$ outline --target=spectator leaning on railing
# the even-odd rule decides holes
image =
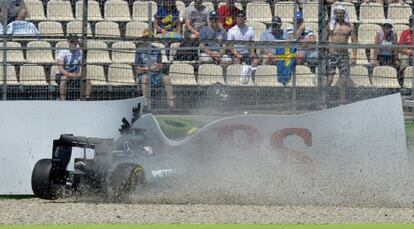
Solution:
[[[152,36],[148,29],[145,29],[143,36],[144,43],[144,47],[137,49],[135,59],[135,69],[137,73],[136,78],[138,85],[141,85],[142,92],[144,99],[144,109],[149,110],[151,109],[151,89],[150,85],[159,85],[163,83],[165,87],[167,96],[168,105],[170,109],[174,109],[174,98],[172,84],[169,76],[165,76],[161,72],[163,68],[161,52],[159,49],[155,49],[149,50],[149,48],[155,48],[150,42],[145,40]]]

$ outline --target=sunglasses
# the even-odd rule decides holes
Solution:
[[[274,23],[270,26],[275,27],[281,27],[282,25],[282,23]]]

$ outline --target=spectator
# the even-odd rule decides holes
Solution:
[[[56,75],[56,81],[59,86],[60,97],[61,101],[66,99],[66,87],[73,88],[80,88],[81,75],[80,74],[80,67],[82,59],[82,53],[78,46],[78,36],[74,34],[70,34],[67,39],[68,41],[69,49],[62,50],[57,54],[56,59],[58,67],[58,71]],[[88,79],[86,82],[86,88],[85,92],[87,101],[90,97],[91,87],[89,80]]]
[[[39,32],[36,27],[33,23],[25,20],[27,16],[23,15],[23,17],[8,24],[7,30],[7,34],[14,35],[39,35]]]
[[[195,0],[193,5],[188,6],[185,10],[184,18],[185,22],[186,29],[185,36],[187,38],[198,38],[200,30],[204,27],[207,26],[207,19],[209,12],[209,10],[203,4],[202,6],[203,0]]]
[[[412,45],[414,44],[413,39],[413,35],[412,28],[414,25],[414,15],[411,15],[409,19],[409,28],[405,30],[401,33],[399,41],[399,45]],[[400,51],[400,72],[403,72],[405,68],[411,65],[413,56],[413,50],[410,48],[401,48]],[[400,75],[399,80],[399,84],[403,84],[404,79],[403,78],[403,74],[398,74]]]
[[[0,16],[1,22],[2,24],[6,13],[6,7],[7,9],[7,24],[8,24],[16,20],[24,20],[28,12],[23,0],[4,0],[0,1]]]
[[[235,4],[236,0],[227,0],[227,4],[225,5],[220,6],[217,11],[220,19],[220,27],[226,30],[227,31],[231,28],[236,25],[236,22],[235,17],[241,10],[236,7]]]
[[[182,25],[180,21],[179,15],[180,13],[175,4],[175,0],[165,0],[164,4],[158,7],[156,14],[155,13],[154,27],[157,32],[157,37],[164,38],[182,38]]]
[[[212,62],[216,64],[220,64],[225,65],[232,60],[224,53],[226,52],[225,48],[222,48],[220,44],[222,40],[223,41],[227,39],[227,35],[226,31],[219,26],[219,17],[216,11],[211,11],[209,14],[209,24],[200,30],[200,39],[202,40],[200,44],[201,53],[200,56],[200,62],[205,63],[210,63]]]
[[[293,36],[295,40],[301,42],[316,43],[316,37],[314,33],[310,28],[306,27],[302,12],[298,11],[297,11],[295,17],[296,15],[296,19],[298,28],[295,33],[293,27],[291,27],[287,28],[287,32],[292,31],[294,31]],[[310,50],[306,49],[299,49],[297,52],[297,64],[307,64],[314,72],[316,68],[318,64],[318,54],[316,50],[314,49]]]
[[[150,85],[158,86],[162,82],[165,86],[167,97],[167,102],[170,109],[174,109],[174,98],[172,86],[171,81],[169,77],[162,74],[162,70],[163,68],[161,52],[159,49],[154,49],[150,50],[147,48],[156,48],[147,40],[144,47],[137,49],[135,59],[135,69],[137,73],[136,77],[137,79],[138,85],[141,85],[142,92],[144,99],[144,109],[149,110],[151,109],[151,98],[150,100],[151,89]],[[147,28],[146,30],[145,28],[143,36],[144,41],[151,36]]]
[[[242,45],[235,45],[231,48],[231,52],[233,56],[233,64],[242,64],[244,65],[242,74],[241,79],[242,83],[248,83],[248,79],[249,75],[253,73],[258,63],[257,55],[254,48],[250,48],[246,44]],[[236,20],[237,24],[231,28],[228,32],[227,37],[228,40],[239,41],[253,41],[255,36],[255,32],[253,28],[245,23],[246,19],[246,15],[245,15],[244,11],[240,11],[236,16]]]
[[[271,23],[271,27],[266,30],[261,34],[260,41],[281,41],[285,40],[284,35],[284,31],[281,29],[282,25],[282,21],[280,17],[279,16],[275,16],[274,18],[273,16]],[[274,49],[262,49],[263,64],[275,64],[276,62],[276,50]]]
[[[340,101],[343,105],[346,101],[346,88],[348,84],[349,80],[350,72],[350,64],[355,64],[356,60],[357,50],[355,49],[352,50],[352,59],[349,58],[349,53],[347,48],[338,48],[334,47],[329,49],[328,58],[328,86],[331,86],[333,81],[337,66],[339,68],[340,78],[338,81],[340,89]],[[327,27],[328,31],[327,32],[329,38],[329,42],[333,44],[347,44],[350,36],[353,44],[357,44],[357,38],[353,27],[350,22],[345,19],[346,9],[341,5],[339,5],[334,8],[335,21],[336,22]]]
[[[374,44],[379,45],[374,49],[372,61],[372,65],[390,66],[397,67],[398,53],[397,49],[393,49],[386,46],[394,45],[398,45],[397,34],[393,30],[393,26],[390,20],[386,19],[382,24],[382,29],[376,33]]]

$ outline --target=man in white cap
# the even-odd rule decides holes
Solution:
[[[345,93],[350,73],[350,64],[356,64],[357,50],[352,48],[352,58],[350,58],[349,53],[347,48],[339,48],[333,47],[329,49],[328,60],[328,78],[327,82],[328,86],[331,86],[333,81],[337,66],[339,70],[340,78],[338,81],[340,89],[340,101],[343,105],[346,101],[346,97]],[[342,5],[339,5],[334,8],[333,12],[335,17],[335,21],[328,26],[328,35],[330,44],[334,45],[337,44],[348,44],[349,37],[351,37],[352,44],[357,44],[357,38],[355,33],[354,28],[351,23],[345,20],[346,10]]]
[[[374,50],[372,60],[372,65],[390,66],[397,67],[396,64],[398,60],[398,50],[395,48],[387,47],[389,46],[398,44],[397,35],[393,30],[393,26],[390,19],[386,19],[381,26],[381,30],[377,31],[374,42],[378,46]]]

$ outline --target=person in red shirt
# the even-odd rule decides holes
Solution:
[[[227,31],[235,25],[236,25],[236,22],[235,17],[241,10],[236,7],[235,4],[236,0],[227,0],[227,4],[225,5],[220,6],[217,11],[220,19],[220,27],[221,27]]]
[[[410,66],[412,62],[413,52],[414,51],[410,48],[401,48],[400,51],[400,66],[399,83],[402,84],[403,82],[403,75],[402,73],[406,67]],[[401,33],[399,41],[399,45],[412,45],[413,43],[413,35],[412,28],[414,21],[414,15],[411,15],[409,19],[409,28],[405,30]]]

